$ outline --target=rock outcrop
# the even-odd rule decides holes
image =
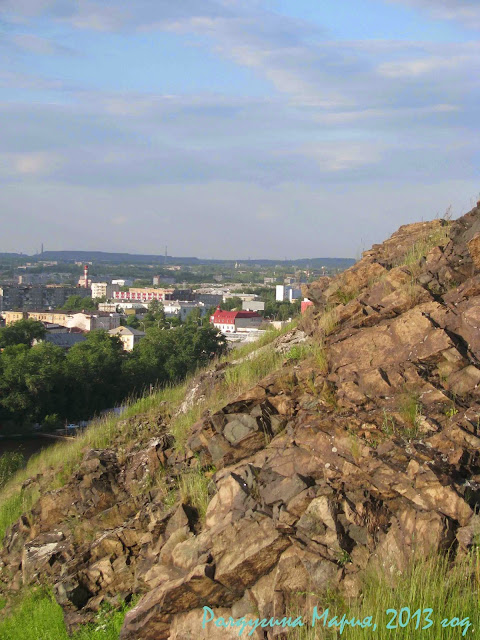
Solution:
[[[168,429],[170,414],[165,409],[151,428],[151,438],[121,456],[114,450],[90,450],[65,487],[43,494],[29,516],[23,516],[6,534],[0,567],[5,593],[40,579],[50,581],[71,625],[90,618],[105,600],[114,604],[136,595],[140,599],[126,617],[121,636],[122,640],[238,637],[238,630],[201,629],[202,607],[208,606],[224,617],[282,617],[293,607],[307,609],[334,588],[351,597],[359,593],[363,573],[374,567],[394,579],[416,555],[444,549],[460,555],[474,543],[480,528],[476,511],[480,495],[480,208],[455,221],[442,220],[405,226],[384,243],[371,248],[358,263],[335,279],[323,279],[306,287],[305,293],[314,303],[301,320],[303,332],[280,340],[277,347],[288,355],[288,344],[303,345],[308,357],[286,357],[283,366],[247,392],[192,425],[186,446],[180,451]],[[185,477],[205,476],[206,512],[190,501],[175,500],[175,490]],[[180,411],[188,411],[208,387],[223,379],[228,368],[220,367],[195,380]],[[264,629],[258,638],[275,637]]]

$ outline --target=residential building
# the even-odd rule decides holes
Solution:
[[[23,304],[23,289],[17,286],[5,285],[0,287],[0,311],[13,310],[13,309],[22,308]]]
[[[280,285],[276,285],[276,301],[282,302],[285,301],[292,302],[301,298],[301,289],[297,287],[292,286]]]
[[[135,288],[130,288],[128,292],[122,291],[117,291],[113,293],[113,299],[124,302],[129,301],[146,302],[148,303],[154,300],[162,301],[165,300],[165,296],[174,292],[174,289]]]
[[[97,312],[93,313],[86,313],[82,312],[76,313],[72,313],[56,311],[24,311],[22,312],[8,311],[4,313],[6,326],[22,319],[32,319],[46,323],[57,324],[64,327],[80,329],[84,331],[91,331],[97,329],[102,329],[109,330],[120,326],[120,315],[116,313]]]
[[[109,284],[106,282],[93,282],[91,286],[91,295],[92,299],[99,298],[111,299],[115,291],[119,291],[119,284]]]
[[[23,319],[31,319],[43,322],[44,323],[55,324],[61,326],[66,327],[66,321],[67,315],[65,312],[57,311],[40,311],[36,312],[14,311],[7,311],[4,313],[5,321],[7,326]]]
[[[98,310],[101,311],[106,312],[113,313],[117,312],[118,305],[116,303],[112,302],[105,302],[103,303],[99,303],[98,306]]]
[[[99,312],[91,313],[80,312],[80,313],[69,314],[66,319],[66,326],[70,328],[78,328],[87,331],[92,331],[98,329],[102,329],[108,331],[116,328],[120,326],[120,315],[116,313]]]
[[[194,295],[192,289],[175,289],[170,293],[165,293],[165,300],[194,301]]]
[[[166,301],[163,305],[163,309],[167,317],[179,317],[183,321],[196,309],[200,310],[202,316],[206,315],[206,306],[202,303],[186,301],[180,301]]]
[[[91,295],[90,289],[54,284],[49,285],[18,285],[4,286],[0,287],[0,311],[15,310],[28,310],[55,309],[63,306],[70,295],[79,295],[84,298]]]
[[[110,336],[118,337],[122,343],[124,351],[132,351],[135,345],[145,336],[145,332],[136,329],[131,327],[123,326],[117,326],[119,327],[109,330],[108,332]]]
[[[223,294],[207,293],[202,293],[194,292],[194,298],[197,302],[201,302],[207,307],[216,307],[223,302]]]
[[[255,330],[257,330],[264,320],[259,314],[254,311],[223,311],[218,308],[210,318],[210,322],[223,333],[244,332]]]

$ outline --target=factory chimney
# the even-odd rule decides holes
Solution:
[[[84,266],[84,274],[85,284],[85,288],[88,288],[88,266],[86,263]]]

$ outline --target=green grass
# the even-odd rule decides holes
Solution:
[[[335,295],[337,299],[338,299],[340,303],[345,305],[349,302],[357,297],[360,293],[359,289],[353,288],[340,287],[336,290]]]
[[[25,489],[14,493],[12,495],[5,499],[0,508],[0,541],[2,541],[5,535],[7,528],[14,522],[19,519],[22,514],[28,512],[39,497],[38,491],[29,489]]]
[[[163,402],[171,412],[180,405],[193,378],[193,373],[183,383],[156,390],[138,399],[132,398],[124,403],[128,407],[121,416],[107,415],[94,421],[84,433],[68,442],[62,441],[51,446],[31,458],[26,466],[12,476],[0,490],[0,546],[6,530],[27,509],[31,509],[34,493],[22,492],[21,485],[25,480],[39,475],[49,479],[42,487],[43,491],[60,488],[68,481],[79,464],[86,450],[107,448],[113,446],[117,448],[132,441],[142,442],[142,435],[127,420],[140,414],[147,418],[158,416],[159,408]],[[268,347],[275,339],[293,329],[297,325],[294,321],[280,330],[268,330],[259,341],[247,345],[234,351],[235,359],[250,356],[250,358],[229,368],[224,382],[219,389],[213,389],[206,399],[187,412],[179,415],[171,421],[170,430],[174,436],[177,451],[184,448],[192,425],[198,420],[205,409],[218,410],[236,394],[241,393],[280,366],[283,360]],[[211,363],[210,369],[219,363],[231,360],[231,354]]]
[[[349,640],[366,640],[372,638],[379,640],[398,638],[405,640],[448,640],[477,637],[480,630],[480,609],[479,605],[480,585],[480,558],[478,549],[471,552],[468,556],[451,567],[446,557],[438,555],[425,558],[418,557],[404,573],[396,576],[393,584],[385,571],[369,572],[364,580],[361,597],[349,602],[339,595],[319,595],[315,602],[319,615],[328,607],[330,620],[336,615],[339,620],[345,613],[349,620],[353,617],[363,620],[368,616],[372,616],[372,623],[377,623],[377,629],[346,626],[342,635],[333,627],[323,627],[323,623],[318,621],[312,629],[311,618],[297,608],[293,613],[304,616],[304,621],[310,623],[288,635],[290,640],[329,640],[343,637]],[[419,628],[415,629],[418,615],[403,627],[398,626],[399,617],[386,611],[391,608],[399,612],[403,608],[409,608],[411,617],[420,608],[420,619]],[[442,620],[469,618],[471,625],[463,636],[462,633],[466,626],[454,628],[441,626]],[[430,616],[434,624],[423,631],[422,626],[427,626],[425,609],[432,609]],[[390,620],[397,625],[396,629],[386,629]],[[402,618],[403,624],[408,617],[408,612],[404,611]]]
[[[118,640],[120,631],[127,608],[123,607],[118,611],[105,608],[99,612],[94,623],[82,627],[71,636],[67,632],[64,621],[62,609],[56,602],[52,594],[43,589],[37,589],[26,594],[9,615],[0,621],[0,640]]]
[[[419,429],[421,416],[422,416],[422,406],[416,393],[410,392],[406,392],[401,396],[399,408],[399,413],[406,425],[402,433],[408,438],[413,438],[417,437]]]
[[[209,501],[209,496],[208,489],[210,481],[204,474],[200,468],[185,474],[181,477],[179,485],[181,499],[183,503],[193,506],[197,511],[202,522],[205,517]]]
[[[182,451],[187,441],[192,425],[201,418],[203,412],[207,409],[213,412],[217,411],[236,396],[244,392],[256,384],[263,378],[279,368],[283,362],[284,356],[275,352],[273,348],[265,347],[251,357],[242,361],[226,370],[224,379],[216,388],[212,388],[202,401],[197,403],[185,413],[179,415],[171,422],[170,431],[175,439],[175,446],[177,450]]]
[[[318,326],[325,336],[331,335],[335,331],[338,326],[338,310],[335,306],[328,305],[320,317],[318,322]]]
[[[429,232],[421,236],[406,252],[403,258],[397,266],[406,266],[412,271],[413,275],[417,275],[420,270],[420,261],[435,247],[439,246],[444,247],[449,241],[449,235],[450,223],[445,221],[437,226]]]
[[[13,475],[20,469],[24,466],[25,462],[24,456],[18,452],[7,452],[0,456],[0,488],[4,486]]]

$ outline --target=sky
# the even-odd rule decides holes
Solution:
[[[383,240],[403,224],[442,216],[449,206],[454,218],[468,212],[479,198],[480,4],[476,0],[170,0],[0,0],[0,251],[35,253],[43,242],[45,250],[96,250],[163,254],[167,244],[169,255],[208,258],[244,258],[359,257],[362,251]]]

